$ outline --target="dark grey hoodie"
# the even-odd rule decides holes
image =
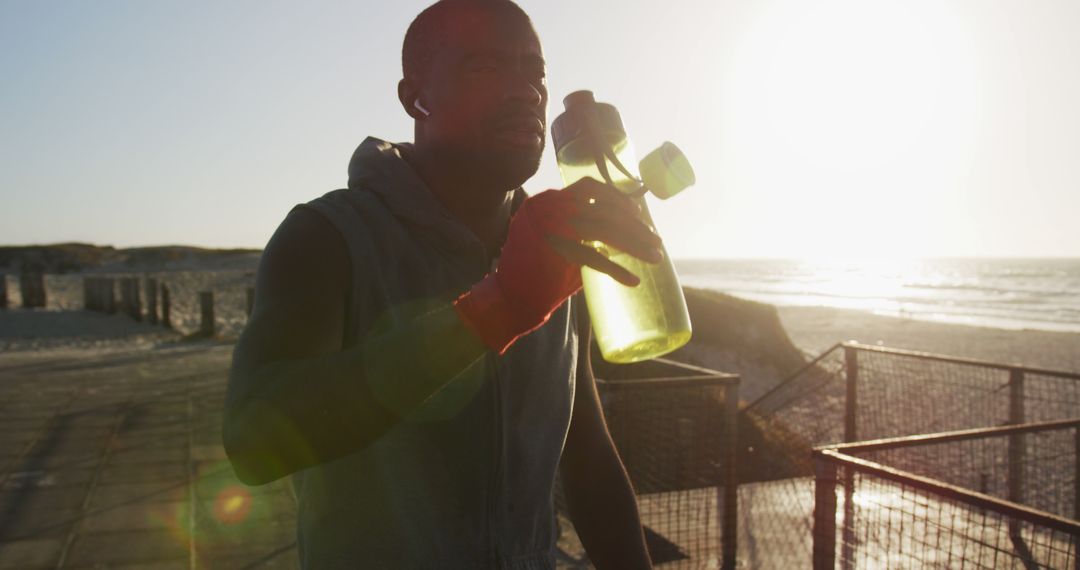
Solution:
[[[502,356],[488,353],[376,442],[356,453],[293,475],[299,506],[298,539],[303,568],[553,568],[555,538],[551,488],[571,417],[579,341],[572,316],[577,298],[557,309],[545,326],[520,339]],[[352,266],[343,347],[354,345],[380,329],[408,319],[433,304],[447,303],[481,279],[495,262],[475,235],[449,215],[401,155],[400,146],[369,137],[357,148],[349,167],[349,186],[299,206],[319,212],[344,237]],[[515,209],[525,195],[520,188],[515,193]]]

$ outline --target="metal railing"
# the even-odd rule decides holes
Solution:
[[[869,567],[1062,568],[1080,569],[1080,523],[1075,519],[1080,508],[1080,419],[1004,427],[967,430],[819,447],[813,451],[815,478],[813,564],[815,569],[835,568],[838,560],[843,568]],[[1029,494],[1017,493],[1016,476],[1040,472],[1044,475]],[[1020,438],[1026,438],[1029,453],[1018,466],[1013,464],[1014,454],[1003,452]],[[838,500],[837,486],[844,490]]]
[[[654,562],[665,567],[705,567],[711,564],[734,569],[736,560],[737,528],[736,427],[739,377],[664,359],[656,359],[639,366],[636,377],[617,380],[597,379],[597,385],[609,430],[635,490],[640,514]],[[556,490],[556,502],[563,514],[567,512],[560,485]]]
[[[750,566],[804,567],[810,564],[812,550],[813,468],[810,451],[813,447],[854,441],[1080,417],[1080,374],[852,343],[837,344],[741,411],[740,482],[740,553]],[[1024,461],[1031,448],[1031,440],[1019,434],[1002,443],[1000,463],[1015,471],[1008,478],[1013,486],[1013,497],[1033,487],[1047,468]],[[979,489],[979,481],[974,481],[971,488]]]

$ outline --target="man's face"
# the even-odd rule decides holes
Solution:
[[[545,145],[547,93],[544,62],[538,37],[529,23],[519,16],[508,15],[497,10],[477,8],[463,11],[448,19],[442,42],[436,49],[421,91],[424,103],[432,114],[424,119],[426,141],[458,160],[463,168],[471,169],[475,176],[507,189],[519,186],[536,172]]]

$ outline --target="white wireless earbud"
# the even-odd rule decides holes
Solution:
[[[428,116],[431,114],[419,101],[417,98],[414,102],[414,107],[422,113],[423,115]]]

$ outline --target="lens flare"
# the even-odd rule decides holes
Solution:
[[[216,495],[213,506],[213,513],[217,520],[226,524],[235,524],[245,521],[251,510],[253,501],[250,491],[240,485],[232,485],[223,489]]]

